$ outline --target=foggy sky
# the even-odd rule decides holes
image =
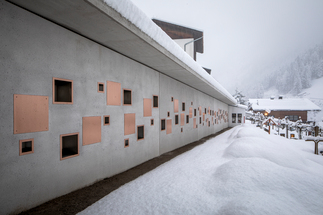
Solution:
[[[204,54],[197,54],[197,61],[204,67],[212,69],[212,74],[215,78],[219,82],[233,94],[235,87],[243,88],[244,83],[240,83],[247,74],[252,74],[252,77],[263,75],[293,60],[297,55],[318,44],[323,42],[323,0],[130,0],[136,5],[150,18],[154,18],[199,30],[204,31]]]

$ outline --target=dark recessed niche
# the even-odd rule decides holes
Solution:
[[[175,115],[175,124],[178,124],[179,122],[179,115]]]
[[[110,116],[108,115],[109,116],[104,116],[104,125],[109,125],[110,123]]]
[[[171,97],[171,101],[173,102],[173,97]]]
[[[182,105],[182,111],[185,111],[185,102],[183,102]]]
[[[199,118],[199,123],[200,125],[202,120],[200,116]]]
[[[72,133],[74,134],[69,134],[61,135],[61,160],[76,156],[78,155],[78,143],[79,139],[78,135],[80,134],[76,133]]]
[[[153,98],[153,106],[154,108],[158,108],[158,96],[154,95]]]
[[[189,115],[186,115],[186,123],[189,123]]]
[[[210,128],[210,121],[208,121],[208,125]]]
[[[170,112],[167,112],[167,117],[170,117]]]
[[[154,125],[154,119],[151,119],[151,125]]]
[[[165,124],[166,125],[165,123],[165,119],[161,119],[161,129],[162,131],[165,130],[165,126],[166,128]]]
[[[140,125],[142,126],[137,126],[137,140],[141,140],[144,139],[144,125]]]
[[[195,110],[194,108],[194,116],[196,116],[197,112],[196,108]]]
[[[132,105],[132,91],[128,89],[123,89],[124,102],[122,103],[125,105]]]
[[[73,101],[73,90],[72,81],[63,79],[58,79],[54,78],[54,96],[54,103],[72,103]]]
[[[102,83],[98,83],[98,92],[104,92],[104,84]]]
[[[30,154],[34,152],[34,140],[33,138],[31,139],[20,140],[19,143],[20,146],[19,147],[20,151],[19,149],[19,155],[21,155]]]
[[[183,132],[183,128],[181,128],[181,132]]]
[[[124,140],[124,147],[128,147],[129,145],[129,139],[130,138]]]
[[[191,102],[191,105],[193,105],[193,102]]]
[[[205,107],[205,115],[207,113],[207,109]]]

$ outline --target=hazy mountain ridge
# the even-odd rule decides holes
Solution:
[[[323,43],[311,49],[310,49],[303,54],[298,56],[295,60],[288,65],[284,66],[268,75],[265,79],[261,84],[264,89],[264,91],[274,87],[276,88],[279,94],[290,94],[295,96],[299,94],[302,90],[308,88],[312,86],[312,80],[314,80],[323,77]]]

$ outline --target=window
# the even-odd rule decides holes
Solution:
[[[194,110],[194,116],[198,115],[197,114],[197,110],[195,108]]]
[[[179,122],[179,117],[177,113],[175,116],[175,124],[176,126]]]
[[[161,131],[165,130],[166,128],[165,119],[161,119]]]
[[[151,126],[154,125],[154,119],[151,119]]]
[[[200,116],[199,119],[199,124],[201,124],[201,120],[202,121]]]
[[[141,126],[137,126],[137,141],[144,139],[144,125],[139,125]]]
[[[153,95],[153,108],[158,108],[158,96],[157,95]]]
[[[290,121],[297,121],[299,118],[299,116],[295,115],[290,115],[288,116],[287,116]]]
[[[53,104],[73,104],[73,81],[71,80],[55,78],[53,78]]]
[[[242,114],[240,112],[238,115],[238,123],[241,123],[242,121]]]
[[[109,125],[110,123],[110,117],[111,116],[107,115],[105,116],[104,117],[104,125]]]
[[[172,103],[174,99],[173,98],[172,96],[171,99]]]
[[[22,155],[30,154],[34,152],[34,139],[33,138],[31,139],[20,140],[19,143],[19,153],[20,157]]]
[[[132,90],[128,89],[123,89],[123,105],[132,105]]]
[[[191,102],[191,105],[193,105],[193,102]]]
[[[98,82],[98,92],[100,93],[104,93],[104,83],[100,82]]]
[[[207,110],[205,107],[205,115]]]
[[[236,114],[234,112],[232,115],[232,123],[236,123]]]
[[[210,128],[210,121],[208,121],[208,125]]]
[[[170,117],[170,112],[168,110],[167,115],[167,117]]]
[[[183,128],[181,128],[181,132],[183,132]]]
[[[127,147],[129,147],[129,138],[125,139],[124,140],[124,145],[125,149]]]
[[[71,134],[66,134],[60,135],[60,150],[61,148],[60,156],[61,154],[60,159],[62,160],[74,157],[79,155],[78,143],[79,141],[79,133],[69,133]]]
[[[188,125],[189,121],[189,115],[186,115],[186,122]]]
[[[183,102],[182,105],[182,111],[185,111],[185,102]]]

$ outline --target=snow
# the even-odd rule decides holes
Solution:
[[[304,98],[295,98],[287,99],[283,98],[285,99],[272,99],[274,100],[268,99],[249,99],[249,102],[252,103],[252,107],[254,111],[267,110],[272,110],[270,111],[277,110],[300,110],[298,111],[305,110],[321,110],[321,108],[309,100]]]
[[[323,156],[314,155],[314,143],[297,140],[291,140],[269,134],[249,123],[236,127],[175,158],[116,190],[84,210],[79,215],[90,214],[233,214],[258,214],[289,214],[298,215],[322,214],[323,203],[322,199],[323,191]]]
[[[229,92],[210,75],[192,58],[174,41],[145,14],[136,6],[132,2],[128,0],[103,0],[107,5],[115,10],[119,13],[125,18],[137,27],[155,41],[167,50],[177,58],[189,67],[195,72],[195,75],[204,80],[212,86],[223,95],[236,104],[236,101]]]

